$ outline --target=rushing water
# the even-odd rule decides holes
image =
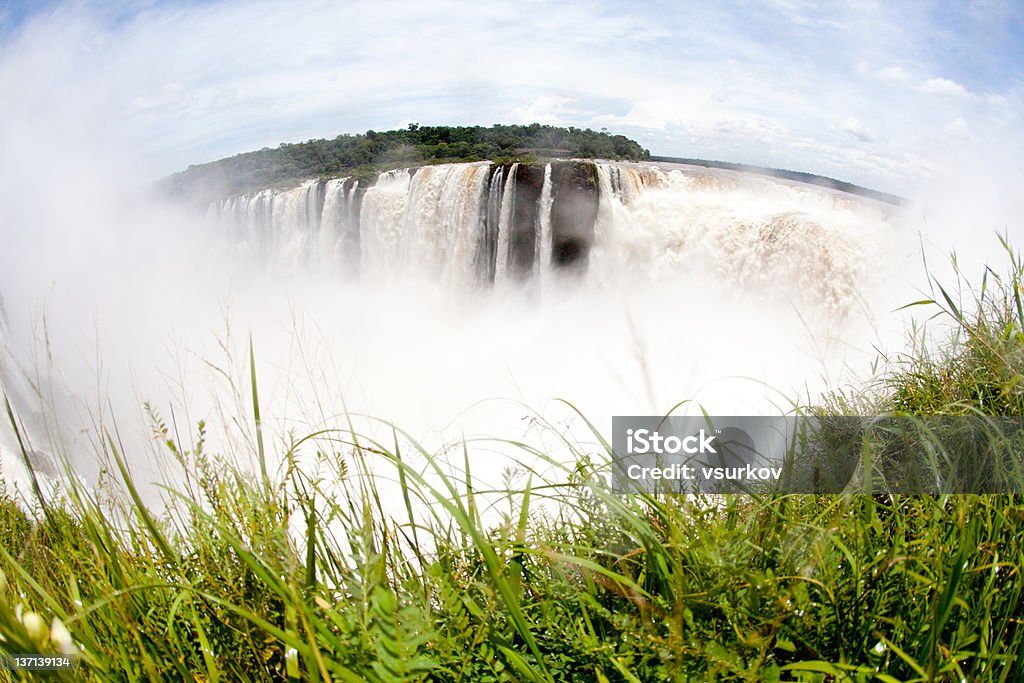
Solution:
[[[892,207],[821,188],[728,172],[621,163],[597,163],[595,197],[597,209],[587,266],[592,280],[610,283],[641,273],[654,280],[697,269],[740,290],[761,291],[767,288],[796,297],[804,307],[842,317],[861,290],[886,232]],[[533,222],[524,228],[535,233],[525,254],[516,223],[521,190],[519,164],[496,168],[487,162],[396,170],[384,173],[366,189],[355,180],[309,181],[292,190],[257,192],[212,204],[208,215],[233,239],[237,252],[257,254],[280,273],[315,267],[326,273],[362,275],[366,281],[394,280],[404,273],[465,288],[508,280],[512,266],[528,262],[528,272],[541,281],[552,276],[552,210],[559,198],[552,186],[552,164],[543,166],[543,185],[528,210]]]
[[[435,446],[473,434],[522,438],[531,432],[532,410],[572,431],[572,412],[552,400],[566,398],[604,430],[613,414],[659,413],[688,398],[722,414],[773,410],[804,391],[813,395],[869,356],[871,315],[862,310],[883,279],[878,266],[893,228],[895,208],[840,192],[732,172],[642,163],[503,165],[480,162],[387,171],[376,178],[311,179],[291,189],[266,189],[211,204],[194,250],[195,268],[160,272],[138,287],[138,298],[168,298],[156,312],[135,305],[112,307],[112,291],[74,304],[103,310],[99,347],[104,367],[129,365],[131,380],[88,384],[82,372],[62,373],[75,359],[58,339],[46,373],[33,375],[29,359],[5,352],[0,377],[41,448],[74,454],[96,447],[95,423],[81,417],[100,385],[113,412],[149,401],[164,416],[175,408],[185,430],[203,418],[222,448],[246,450],[247,341],[254,339],[266,427],[283,445],[291,435],[337,426],[344,411],[392,420]],[[50,414],[63,430],[59,441],[45,435],[46,416],[70,402],[79,407],[75,419]],[[2,433],[5,471],[16,467],[10,434]],[[192,363],[167,358],[170,328],[180,348]],[[58,391],[40,391],[54,376],[71,377]],[[132,338],[127,351],[106,340]],[[154,379],[176,375],[173,390]],[[217,329],[218,313],[231,321]]]

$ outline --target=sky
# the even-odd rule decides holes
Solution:
[[[940,187],[950,168],[999,168],[999,176],[1015,177],[1023,172],[1014,151],[1024,147],[1024,4],[1011,0],[872,2],[773,0],[762,2],[544,2],[486,3],[451,0],[412,2],[131,1],[27,2],[0,0],[0,143],[57,157],[72,149],[130,169],[137,178],[154,178],[200,162],[281,143],[418,124],[545,123],[602,129],[631,136],[657,155],[709,158],[819,173],[905,195]],[[21,156],[0,153],[0,163],[17,164]]]

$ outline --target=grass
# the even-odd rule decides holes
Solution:
[[[0,648],[7,652],[77,651],[82,657],[75,673],[53,672],[52,680],[567,681],[1024,681],[1024,498],[1017,492],[983,495],[749,495],[720,499],[613,495],[600,475],[604,454],[578,450],[576,466],[548,479],[537,475],[499,492],[476,490],[468,470],[474,451],[488,444],[465,443],[465,476],[448,475],[426,452],[408,452],[409,437],[379,443],[352,428],[309,435],[321,447],[315,472],[300,464],[294,448],[283,454],[280,470],[269,470],[262,440],[250,455],[259,477],[206,450],[202,423],[188,451],[152,410],[155,435],[189,476],[168,494],[174,504],[158,514],[135,485],[115,434],[102,446],[121,489],[98,494],[69,479],[59,498],[19,500],[18,493],[0,485]],[[875,387],[828,396],[819,411],[844,413],[1023,415],[1024,392],[1020,382],[1024,333],[1021,260],[1005,245],[1011,261],[1007,277],[986,271],[980,287],[937,288],[927,305],[952,324],[951,336],[935,345],[915,326],[910,353],[888,359],[890,370]],[[253,420],[260,424],[254,357],[250,356]],[[383,467],[390,469],[398,488],[384,490]],[[28,680],[27,672],[3,672],[11,680]],[[482,511],[500,499],[502,513]]]

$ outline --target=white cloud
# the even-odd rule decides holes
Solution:
[[[29,21],[24,32],[8,37],[0,54],[0,95],[5,103],[0,142],[12,138],[79,135],[103,149],[119,149],[145,167],[139,175],[166,173],[194,163],[282,142],[390,127],[396,122],[487,124],[508,121],[600,127],[634,136],[654,153],[714,156],[821,172],[884,188],[903,179],[899,164],[868,164],[855,158],[854,150],[888,160],[922,158],[947,123],[961,117],[972,130],[985,131],[998,110],[1000,125],[1020,127],[1021,96],[964,79],[924,78],[918,74],[951,73],[928,55],[939,49],[927,14],[884,4],[849,6],[787,0],[758,12],[739,12],[708,1],[651,10],[641,6],[534,2],[527,7],[448,0],[430,4],[312,1],[301,6],[269,0],[226,0],[182,6],[147,4],[127,19],[106,17],[102,4],[69,3]],[[852,153],[839,158],[833,149],[837,130]],[[880,82],[905,86],[879,91]],[[806,60],[809,50],[828,58]]]
[[[514,108],[509,115],[510,120],[515,123],[537,123],[553,125],[563,123],[562,115],[566,112],[567,106],[573,102],[572,98],[548,95],[535,98],[528,103]]]
[[[751,137],[752,139],[763,138],[769,139],[778,138],[786,134],[785,128],[777,123],[760,117],[749,116],[720,120],[714,124],[714,129],[720,132],[732,134],[738,134]]]
[[[907,84],[911,83],[912,79],[912,75],[904,68],[897,66],[890,66],[882,68],[878,72],[879,78],[888,81]]]
[[[838,126],[839,130],[849,134],[855,138],[864,142],[875,142],[878,138],[877,134],[871,129],[854,117],[849,117]]]
[[[919,86],[919,90],[924,93],[944,96],[959,97],[968,97],[968,92],[963,86],[956,82],[945,78],[932,78],[925,81]]]
[[[1009,98],[1007,96],[1000,94],[986,94],[985,99],[986,103],[997,109],[1004,110],[1010,109],[1012,105]]]
[[[970,127],[962,117],[958,118],[948,123],[942,127],[942,131],[947,138],[954,141],[966,141],[973,138],[973,133]]]
[[[923,94],[953,97],[967,97],[970,93],[964,86],[957,82],[946,78],[935,77],[916,82],[911,72],[901,66],[890,66],[881,68],[877,72],[878,78],[885,81],[910,86]]]
[[[598,115],[591,120],[597,125],[610,127],[623,126],[629,128],[655,130],[664,130],[669,123],[682,123],[682,118],[678,110],[670,105],[667,107],[662,103],[647,101],[636,103],[625,115]]]

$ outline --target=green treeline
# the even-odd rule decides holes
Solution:
[[[378,132],[371,130],[355,135],[345,134],[332,139],[310,140],[241,154],[206,164],[195,165],[164,180],[163,185],[173,196],[209,198],[241,193],[284,184],[311,177],[339,175],[345,173],[371,173],[386,167],[455,161],[506,160],[523,158],[548,157],[599,158],[639,160],[649,158],[649,151],[625,136],[572,127],[564,128],[533,123],[529,125],[505,125],[457,127],[409,125],[406,129]]]

